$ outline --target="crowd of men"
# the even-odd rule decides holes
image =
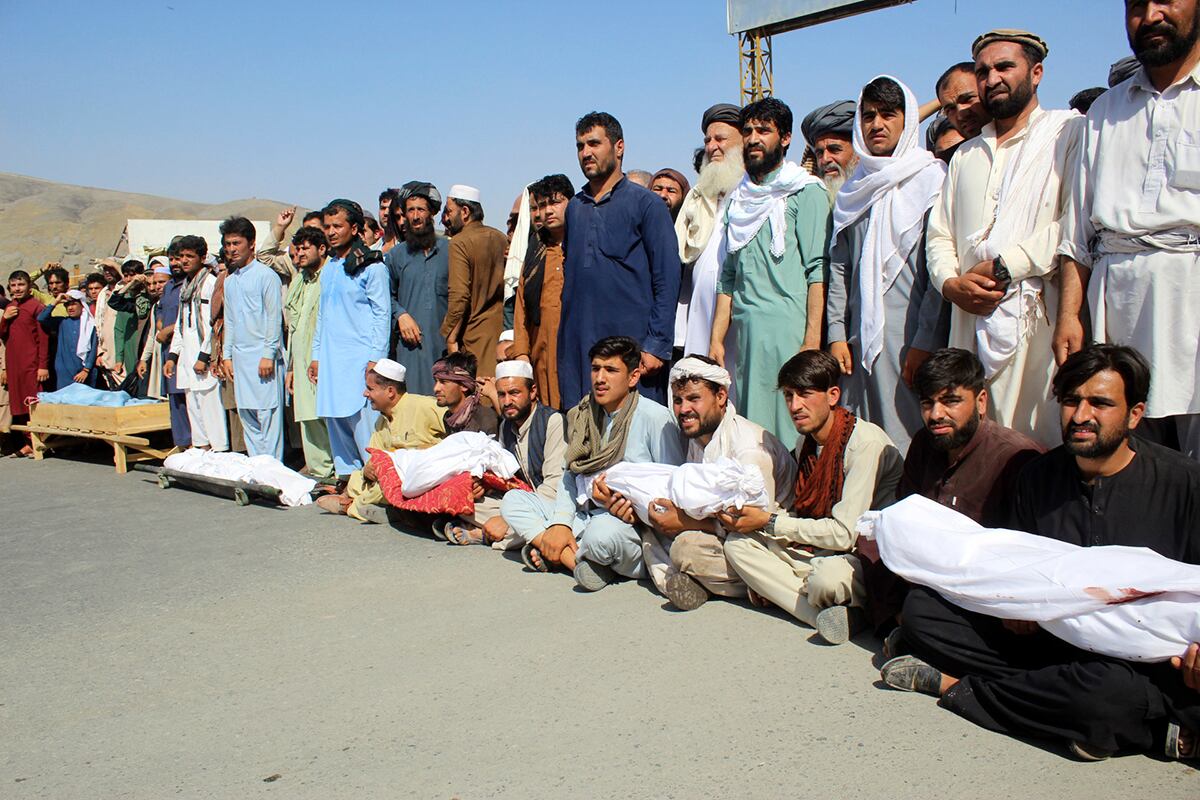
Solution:
[[[219,254],[197,236],[182,236],[150,264],[110,261],[74,291],[61,270],[49,269],[45,294],[25,272],[13,273],[0,323],[12,417],[20,419],[39,390],[83,382],[169,400],[175,445],[286,457],[285,440],[302,447],[305,473],[329,486],[319,506],[367,522],[401,521],[456,544],[518,549],[533,572],[567,571],[589,592],[623,579],[648,579],[678,608],[693,611],[715,596],[780,608],[836,645],[868,626],[885,639],[884,684],[937,696],[944,707],[995,731],[1061,741],[1081,760],[1148,751],[1184,758],[1200,756],[1200,643],[1163,665],[1134,664],[1075,649],[1029,623],[1002,621],[959,609],[928,587],[906,586],[855,533],[859,516],[913,494],[937,500],[987,527],[1007,527],[1082,545],[1142,545],[1178,561],[1200,564],[1200,19],[1196,0],[1129,0],[1124,14],[1133,57],[1115,65],[1108,90],[1080,93],[1069,110],[1044,109],[1037,99],[1050,47],[1030,31],[988,31],[935,84],[939,114],[921,138],[922,107],[910,86],[887,74],[865,82],[857,99],[831,102],[804,117],[795,147],[792,110],[777,98],[705,110],[693,181],[676,169],[625,173],[623,129],[609,113],[587,113],[574,129],[583,187],[559,173],[531,182],[513,204],[505,233],[486,225],[479,190],[414,181],[380,194],[378,220],[343,198],[305,216],[289,239],[295,209],[281,213],[264,243],[247,219],[226,220]],[[425,448],[460,430],[490,434],[515,456],[529,490],[476,487],[474,514],[417,520],[388,506],[366,449]],[[663,497],[651,503],[648,525],[604,477],[616,463],[713,463],[722,458],[759,468],[772,502],[694,519]]]

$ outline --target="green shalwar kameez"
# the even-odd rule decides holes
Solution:
[[[312,479],[320,481],[334,479],[334,468],[328,432],[325,423],[316,413],[316,386],[309,380],[307,372],[311,360],[313,339],[315,334],[320,295],[319,273],[301,272],[288,286],[285,309],[289,323],[288,370],[293,372],[293,412],[300,429],[301,439],[306,465]]]
[[[718,293],[732,296],[731,328],[735,336],[737,352],[734,378],[739,411],[747,418],[768,430],[785,443],[795,442],[798,435],[783,398],[776,387],[779,367],[801,349],[806,331],[808,286],[827,282],[831,215],[828,195],[822,184],[809,184],[786,199],[786,230],[784,252],[778,259],[770,253],[771,236],[770,221],[765,222],[745,248],[726,256],[717,288]]]

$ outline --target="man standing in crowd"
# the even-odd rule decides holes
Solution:
[[[817,177],[823,181],[832,199],[836,196],[843,185],[854,172],[859,160],[852,145],[856,105],[852,100],[842,100],[820,107],[809,113],[801,123],[801,133],[813,152]]]
[[[853,144],[861,164],[835,199],[827,310],[829,350],[843,370],[843,404],[856,416],[879,425],[902,453],[907,451],[911,435],[921,426],[918,400],[910,388],[917,366],[941,345],[937,329],[943,298],[931,287],[925,261],[925,230],[928,213],[941,193],[946,167],[919,144],[919,105],[910,89],[886,75],[870,81],[861,92]]]
[[[861,608],[865,601],[861,563],[851,552],[856,544],[858,518],[867,510],[883,508],[893,502],[902,470],[902,458],[883,430],[840,407],[840,368],[835,358],[822,351],[805,351],[789,359],[778,372],[778,382],[800,438],[796,451],[799,468],[792,512],[775,514],[750,506],[721,513],[717,519],[729,534],[724,551],[734,570],[749,587],[752,602],[773,604],[814,629],[830,644],[845,643],[854,632],[859,620],[850,615],[850,607]]]
[[[223,285],[223,377],[233,382],[238,417],[241,423],[248,455],[268,455],[283,461],[283,413],[284,391],[282,336],[282,285],[278,275],[253,257],[256,233],[252,223],[244,217],[231,217],[222,223],[220,230],[227,273]],[[197,442],[196,419],[192,417],[193,443]],[[181,314],[188,299],[181,296]]]
[[[540,402],[556,410],[561,408],[558,369],[558,333],[560,324],[564,270],[563,244],[568,203],[575,192],[568,178],[560,173],[546,176],[529,187],[531,201],[536,204],[535,218],[541,222],[537,232],[542,247],[529,246],[517,288],[514,314],[513,343],[509,351],[509,358],[531,363]]]
[[[986,107],[985,100],[981,95],[976,78],[976,62],[961,62],[951,66],[939,78],[935,86],[935,94],[945,117],[964,139],[972,139],[979,135],[986,124],[992,121],[992,116]]]
[[[186,240],[191,251],[195,252],[202,265],[207,255],[207,242],[200,236],[182,236],[174,238],[168,248],[168,261],[171,277],[165,286],[156,311],[157,320],[154,338],[162,367],[162,390],[169,405],[173,445],[184,450],[192,445],[185,390],[178,386],[177,376],[166,377],[165,367],[180,308],[182,290],[186,284],[187,278],[182,257],[182,245]]]
[[[951,159],[965,139],[953,126],[945,116],[939,113],[931,121],[926,131],[926,148],[945,164],[949,164]]]
[[[395,360],[405,366],[408,390],[418,394],[432,395],[432,366],[446,351],[446,341],[441,329],[448,307],[449,242],[436,236],[434,220],[441,209],[441,195],[431,183],[415,183],[392,205],[389,213],[405,221],[403,240],[389,250],[384,260],[389,274],[393,316],[399,333]]]
[[[202,237],[185,235],[173,244],[176,261],[183,273],[184,281],[178,300],[176,315],[168,342],[168,354],[164,367],[164,374],[183,395],[188,418],[190,445],[219,452],[229,450],[229,439],[219,383],[212,369],[213,337],[212,300],[218,278],[206,264],[207,244]]]
[[[687,440],[686,463],[714,463],[721,458],[731,459],[742,465],[757,468],[762,475],[765,493],[772,503],[766,510],[775,513],[791,507],[796,477],[796,463],[789,448],[766,430],[736,413],[727,396],[731,380],[728,372],[703,356],[689,355],[673,365],[670,375],[674,410],[681,433]],[[670,565],[661,587],[674,606],[682,610],[693,610],[708,600],[710,593],[724,597],[745,597],[748,589],[728,564],[724,551],[725,532],[714,519],[696,520],[682,512],[668,498],[657,498],[650,503],[649,516],[655,532],[670,539],[669,560],[665,559],[656,540],[644,539],[644,555],[652,575],[656,570],[656,562]]]
[[[629,504],[618,494],[608,490],[603,481],[603,471],[620,462],[680,465],[683,460],[682,441],[670,411],[637,391],[642,355],[635,339],[617,335],[597,341],[591,349],[592,392],[567,413],[566,470],[554,502],[533,493],[507,494],[504,499],[504,517],[516,535],[526,543],[522,559],[532,568],[541,572],[560,565],[573,572],[577,585],[588,591],[598,591],[620,576],[639,580],[647,575],[642,553],[642,541],[631,513],[619,517],[609,512],[619,503]],[[593,478],[591,496],[580,502],[579,481],[586,477]]]
[[[320,293],[316,328],[312,342],[312,358],[308,371],[309,379],[316,384],[316,412],[326,424],[336,474],[341,478],[362,467],[365,451],[375,426],[377,412],[368,407],[365,394],[367,373],[379,359],[386,357],[389,345],[391,307],[389,279],[382,254],[367,247],[360,235],[364,220],[361,207],[351,200],[334,199],[323,211],[329,256],[319,276]]]
[[[94,363],[96,350],[96,337],[94,325],[86,324],[82,318],[84,313],[83,303],[85,296],[81,291],[72,289],[57,296],[50,305],[44,306],[38,316],[38,320],[47,336],[52,332],[57,333],[57,346],[53,363],[54,385],[55,390],[62,389],[74,383],[88,383]],[[66,316],[57,316],[53,313],[60,307],[66,309]]]
[[[930,217],[927,243],[929,272],[935,287],[953,304],[949,344],[977,353],[988,376],[994,419],[1049,446],[1057,437],[1053,408],[1048,408],[1049,387],[1054,365],[1052,349],[1053,323],[1059,302],[1054,276],[1062,222],[1073,183],[1069,176],[1076,158],[1083,121],[1074,111],[1047,111],[1039,106],[1037,94],[1048,49],[1042,38],[1024,31],[996,30],[976,38],[973,48],[979,85],[985,108],[995,121],[985,125],[981,135],[963,145],[950,166],[942,197]]]
[[[587,183],[567,207],[562,321],[559,332],[559,378],[562,403],[571,408],[590,393],[589,351],[597,341],[612,335],[629,335],[638,341],[641,354],[639,394],[658,403],[666,402],[666,364],[672,356],[675,314],[679,296],[680,267],[677,243],[667,209],[658,197],[625,179],[621,168],[625,146],[621,124],[610,114],[592,111],[576,123],[576,146],[579,163]]]
[[[147,280],[144,263],[130,258],[122,266],[122,280],[112,291],[107,300],[108,309],[116,314],[113,318],[113,333],[115,350],[113,354],[113,370],[121,380],[136,371],[140,349],[140,335],[144,321],[148,317],[152,303],[147,291]]]
[[[683,201],[690,189],[690,184],[682,174],[672,168],[663,168],[654,174],[650,188],[652,192],[660,197],[666,203],[673,222],[677,220]]]
[[[496,349],[504,324],[504,289],[503,278],[507,237],[500,231],[482,224],[484,216],[478,188],[456,184],[450,188],[443,220],[450,236],[448,266],[448,303],[445,318],[441,325],[441,333],[451,354],[463,350],[473,355],[483,376],[494,376],[496,361]]]
[[[312,346],[316,331],[321,291],[320,274],[327,260],[328,240],[323,230],[313,227],[302,227],[292,238],[293,262],[298,271],[289,286],[285,306],[289,338],[286,389],[292,397],[293,412],[298,427],[308,476],[317,482],[328,483],[336,480],[329,437],[325,422],[317,412],[316,386],[308,377],[308,366],[312,361]]]
[[[1178,447],[1192,459],[1200,459],[1200,244],[1200,152],[1200,12],[1195,0],[1173,3],[1126,3],[1127,37],[1139,63],[1133,76],[1098,98],[1090,112],[1063,242],[1062,297],[1054,354],[1060,363],[1085,342],[1081,311],[1087,291],[1094,340],[1133,346],[1145,354],[1158,378],[1151,386],[1146,414],[1154,440]]]
[[[477,377],[477,366],[474,356],[468,352],[455,352],[433,364],[434,396],[438,406],[447,409],[444,413],[444,425],[448,434],[466,431],[482,432],[495,439],[499,424],[499,418],[495,410],[481,402],[482,398]]]
[[[739,107],[722,102],[711,107],[702,115],[703,156],[698,182],[687,195],[676,221],[676,233],[679,243],[681,261],[684,265],[676,324],[676,343],[684,353],[707,353],[710,345],[716,298],[716,288],[725,254],[723,225],[718,222],[724,200],[744,177]],[[736,374],[731,336],[727,338],[726,367],[731,375]],[[683,331],[682,341],[679,332],[682,324]]]
[[[406,448],[423,449],[435,444],[444,434],[440,412],[431,397],[409,393],[405,384],[406,372],[403,366],[391,359],[381,358],[366,371],[364,394],[377,419],[367,447],[388,452]],[[367,459],[362,468],[351,473],[343,494],[327,494],[317,499],[317,505],[329,513],[348,515],[363,522],[382,523],[387,521],[386,512],[387,502],[379,485],[373,464]]]
[[[1078,649],[1025,620],[1002,620],[958,607],[927,587],[913,587],[904,603],[901,630],[912,655],[895,657],[884,664],[880,676],[889,687],[940,696],[940,705],[991,731],[1060,741],[1079,759],[1095,762],[1119,751],[1164,752],[1174,758],[1200,755],[1200,696],[1196,661],[1200,644],[1193,644],[1170,664],[1136,664]],[[1078,351],[1066,359],[1054,379],[1054,393],[1059,402],[1063,445],[1029,463],[1018,477],[1013,528],[1084,547],[1112,545],[1149,548],[1166,558],[1190,564],[1200,564],[1200,466],[1171,450],[1130,436],[1142,419],[1151,379],[1149,365],[1135,349],[1101,344]]]
[[[722,267],[709,355],[724,366],[726,334],[733,328],[736,344],[735,396],[745,416],[785,441],[795,434],[790,415],[774,383],[777,367],[799,350],[820,348],[827,276],[830,211],[828,197],[821,182],[795,163],[784,160],[792,135],[792,113],[786,105],[773,97],[749,105],[742,111],[743,155],[748,174],[731,195],[723,221],[729,252]]]
[[[5,366],[4,381],[9,393],[11,414],[14,423],[25,423],[30,412],[29,400],[34,399],[50,379],[48,347],[48,336],[37,320],[44,306],[31,295],[32,282],[27,272],[18,270],[10,274],[8,282],[8,302],[0,313],[0,340],[5,344]],[[32,447],[28,443],[21,448],[21,455],[32,455]]]

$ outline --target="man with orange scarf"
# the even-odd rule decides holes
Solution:
[[[823,351],[804,351],[788,360],[779,371],[778,382],[799,437],[796,448],[799,470],[792,514],[775,514],[750,506],[723,512],[717,517],[729,535],[724,546],[727,560],[749,588],[751,601],[758,605],[774,604],[813,628],[830,644],[841,644],[849,639],[862,616],[860,610],[866,598],[859,559],[851,554],[856,542],[856,521],[865,511],[884,507],[894,501],[903,466],[901,454],[880,427],[856,417],[840,405],[838,361]]]

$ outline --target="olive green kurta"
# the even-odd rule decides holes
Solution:
[[[735,382],[739,408],[745,417],[765,428],[785,443],[796,441],[797,433],[781,394],[776,387],[779,367],[800,350],[806,333],[808,286],[827,281],[831,217],[828,196],[822,184],[809,184],[786,199],[786,230],[784,255],[776,259],[770,252],[772,234],[769,222],[763,224],[755,236],[743,249],[726,257],[716,291],[732,296],[732,329],[736,337],[737,351]]]
[[[295,418],[298,422],[319,419],[316,410],[316,386],[307,378],[307,370],[311,360],[312,345],[315,332],[320,296],[319,272],[302,271],[289,285],[284,308],[288,318],[289,352],[288,370],[293,372],[293,403]]]

